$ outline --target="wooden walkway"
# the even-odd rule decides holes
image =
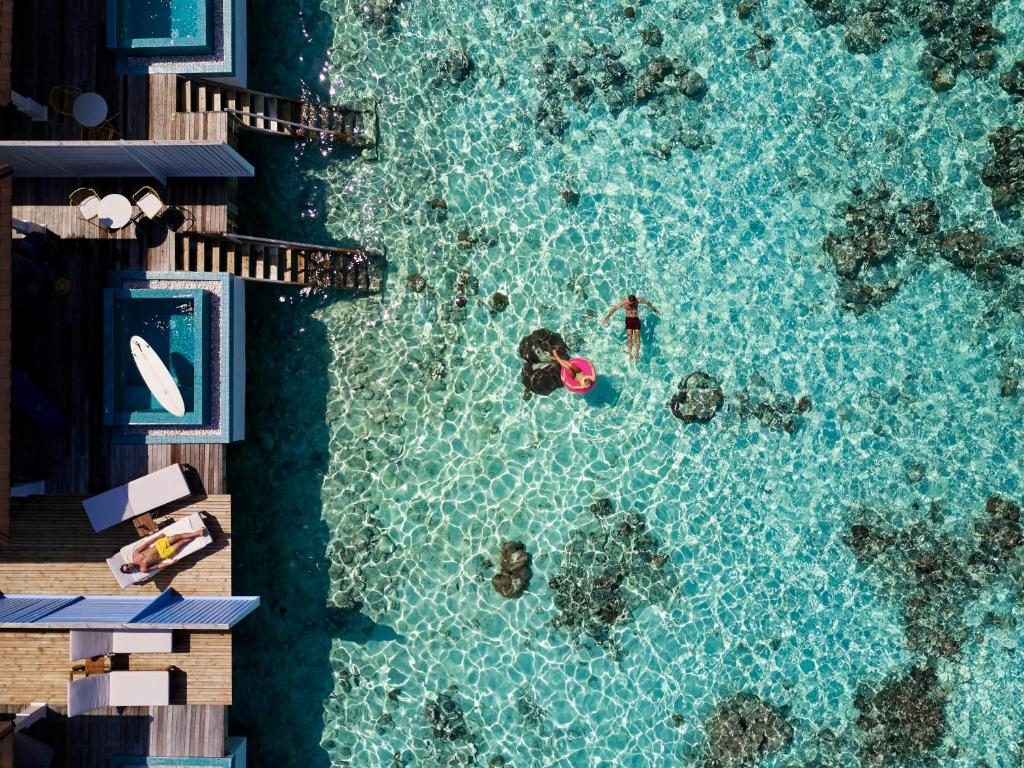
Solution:
[[[355,108],[308,101],[247,89],[237,88],[207,80],[177,76],[175,108],[178,114],[194,119],[200,115],[218,114],[233,117],[238,127],[263,133],[301,139],[317,138],[326,143],[336,143],[355,148],[373,147],[376,143],[377,123],[375,110]]]
[[[188,271],[225,271],[245,278],[293,283],[318,288],[333,288],[359,293],[379,293],[382,289],[386,265],[384,255],[359,248],[349,248],[309,244],[231,234],[186,234],[177,236],[175,268]]]
[[[66,768],[109,768],[112,755],[125,755],[221,757],[226,751],[227,720],[226,707],[214,705],[191,705],[147,708],[139,707],[124,708],[120,714],[114,709],[106,709],[69,719],[64,714],[65,708],[58,706],[48,716],[31,727],[29,734],[56,747],[54,765]],[[0,714],[16,713],[19,708],[0,706]]]
[[[12,499],[10,543],[0,550],[0,593],[104,595],[110,594],[155,595],[170,586],[184,595],[231,595],[231,502],[229,496],[192,497],[161,509],[157,521],[161,526],[200,510],[206,516],[214,542],[192,557],[172,566],[148,581],[122,592],[113,578],[105,559],[137,538],[130,523],[123,523],[99,533],[94,533],[81,504],[82,496],[46,496]]]

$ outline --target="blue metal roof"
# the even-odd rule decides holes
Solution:
[[[0,624],[11,623],[34,623],[49,614],[82,598],[74,597],[15,596],[0,596]]]
[[[167,589],[155,598],[107,596],[6,596],[0,593],[0,628],[27,628],[66,629],[89,628],[98,629],[130,626],[138,628],[203,629],[228,629],[259,605],[259,597],[183,597],[172,589]]]
[[[36,624],[52,624],[71,623],[87,621],[94,622],[128,623],[151,602],[152,598],[124,597],[96,597],[84,596],[37,619]]]

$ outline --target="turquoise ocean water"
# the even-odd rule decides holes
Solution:
[[[237,519],[235,592],[264,595],[259,615],[237,630],[234,715],[254,739],[252,762],[267,766],[497,765],[532,766],[701,766],[709,750],[706,722],[719,704],[744,691],[771,703],[793,729],[785,749],[762,756],[764,766],[869,766],[857,690],[933,669],[943,728],[927,747],[885,757],[890,765],[1014,766],[1024,734],[1024,661],[1018,651],[1023,569],[1018,552],[993,576],[971,571],[989,496],[1024,501],[1022,394],[1001,392],[1024,362],[1021,269],[987,280],[918,249],[872,270],[902,283],[892,299],[861,314],[840,305],[834,264],[820,246],[828,233],[842,231],[844,207],[886,185],[897,203],[935,200],[941,234],[968,225],[1002,247],[1024,240],[1020,219],[996,217],[980,176],[993,151],[985,136],[1001,124],[1024,124],[1024,109],[998,87],[998,75],[1024,54],[1024,6],[1017,0],[996,3],[992,21],[1005,33],[992,76],[961,75],[951,91],[935,93],[917,66],[925,43],[913,29],[869,56],[848,52],[842,24],[821,28],[803,0],[768,0],[744,21],[730,3],[639,3],[631,20],[620,2],[412,1],[397,8],[387,31],[368,25],[348,0],[255,5],[252,86],[349,102],[380,99],[380,156],[366,160],[279,144],[249,147],[264,177],[246,212],[258,233],[315,241],[348,238],[388,249],[388,287],[380,298],[324,300],[273,286],[249,289],[249,437],[231,456],[230,479]],[[554,623],[557,591],[549,585],[566,563],[600,563],[604,553],[568,552],[577,530],[618,532],[628,510],[638,512],[666,561],[656,593],[624,572],[631,621],[617,621],[603,646]],[[603,384],[590,400],[560,391],[524,401],[517,354],[520,338],[542,326],[556,331],[597,366]],[[925,551],[936,537],[952,541],[947,585],[910,596],[895,550],[869,565],[845,541],[864,508]],[[647,103],[620,105],[649,61],[662,54],[703,75],[708,87],[702,100],[687,99],[669,82]],[[666,407],[682,378],[699,369],[721,381],[726,407],[707,424],[683,424]],[[605,327],[599,316],[630,291],[652,300],[663,316],[645,315],[643,360],[627,365],[621,314]],[[519,599],[501,598],[489,583],[504,541],[521,540],[532,557],[533,580]],[[792,434],[743,413],[741,391],[811,398]],[[954,652],[937,653],[909,640],[907,617],[934,604],[957,641]],[[453,739],[435,736],[428,710],[443,692],[463,713]],[[473,68],[461,83],[443,64],[457,50]],[[586,69],[594,93],[565,83],[568,68]],[[619,61],[631,78],[625,88],[601,86],[613,71]],[[510,299],[500,314],[486,306],[496,290]],[[596,517],[590,505],[607,497],[616,512]],[[756,50],[756,30],[775,39],[770,52]],[[422,294],[405,287],[412,272],[427,280]]]

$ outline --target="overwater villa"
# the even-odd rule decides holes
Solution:
[[[375,142],[375,115],[246,89],[246,3],[242,0],[205,0],[160,5],[132,0],[2,0],[0,15],[0,767],[182,765],[246,766],[246,740],[229,732],[227,712],[232,700],[232,627],[259,605],[259,597],[232,593],[232,502],[225,479],[226,445],[245,438],[245,280],[264,280],[364,293],[380,290],[383,258],[357,247],[288,242],[237,232],[236,182],[260,172],[236,150],[238,130],[370,147]]]

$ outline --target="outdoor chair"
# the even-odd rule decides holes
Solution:
[[[67,699],[67,717],[73,717],[99,708],[129,706],[165,706],[169,704],[170,682],[170,671],[114,671],[69,681]]]
[[[80,188],[73,191],[69,197],[70,205],[77,208],[81,217],[86,221],[95,222],[99,214],[100,198],[98,194],[92,188]]]
[[[160,573],[162,569],[151,569],[147,572],[135,571],[131,573],[123,573],[120,569],[121,565],[130,562],[135,551],[146,546],[162,536],[166,536],[200,530],[206,526],[200,514],[197,512],[124,547],[119,552],[106,560],[114,577],[122,588],[141,583]],[[179,548],[174,555],[174,561],[178,562],[200,550],[212,542],[212,537],[207,530],[207,534],[191,540]]]
[[[138,653],[170,653],[172,649],[172,630],[99,631],[85,630],[70,630],[70,661],[117,654]]]
[[[88,141],[112,141],[122,138],[120,133],[109,124],[103,124],[95,127],[83,127],[82,132],[82,139]]]
[[[83,501],[83,505],[95,532],[99,532],[119,523],[151,511],[159,507],[190,495],[191,492],[180,463],[165,468],[136,479]]]
[[[152,187],[144,186],[137,191],[132,197],[133,202],[137,205],[142,215],[149,220],[156,220],[171,208],[162,200],[160,196]]]
[[[81,89],[71,86],[58,85],[52,87],[49,94],[49,106],[57,113],[64,116],[73,116],[73,106],[76,98],[82,94]]]
[[[161,221],[170,229],[175,232],[189,232],[194,228],[196,220],[194,214],[190,209],[175,205],[169,205],[161,216]]]

